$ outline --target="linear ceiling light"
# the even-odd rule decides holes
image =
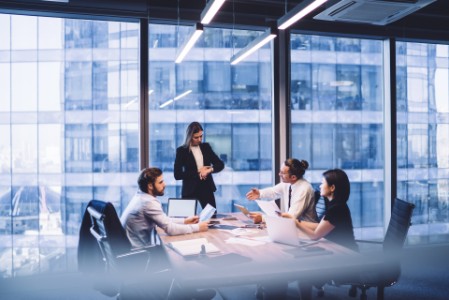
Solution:
[[[305,0],[296,6],[277,21],[278,29],[283,30],[289,27],[308,14],[320,6],[328,0]]]
[[[209,0],[209,1],[204,9],[201,14],[201,23],[204,24],[209,24],[218,11],[221,7],[225,1],[226,0]]]
[[[179,52],[175,61],[175,63],[180,63],[191,49],[202,34],[203,32],[203,25],[200,23],[195,23],[194,26],[194,31],[190,37],[184,44]]]
[[[70,1],[68,0],[42,0],[40,1],[54,2],[58,2],[67,3]]]
[[[261,35],[248,44],[248,45],[233,56],[232,56],[230,61],[231,65],[235,65],[250,55],[270,41],[274,39],[277,35],[275,29],[271,28],[269,29],[268,29]]]
[[[177,96],[172,99],[167,100],[167,101],[160,105],[160,108],[162,108],[182,98],[186,96],[192,92],[192,90],[188,90],[183,93]]]

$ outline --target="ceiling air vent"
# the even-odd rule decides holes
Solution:
[[[420,9],[437,0],[342,0],[315,16],[314,19],[328,21],[339,21],[346,22],[365,23],[375,25],[386,25]]]

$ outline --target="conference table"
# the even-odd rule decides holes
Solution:
[[[177,236],[169,236],[159,229],[158,233],[166,249],[176,280],[184,286],[196,288],[216,288],[226,286],[254,284],[260,284],[268,281],[272,284],[277,282],[282,283],[299,280],[302,292],[302,299],[310,298],[312,285],[317,282],[325,282],[332,279],[341,278],[350,278],[364,268],[371,267],[380,264],[377,259],[369,259],[356,252],[324,239],[320,239],[317,243],[301,247],[271,242],[263,225],[257,228],[245,228],[251,226],[241,213],[232,213],[223,218],[216,218],[221,223],[216,227],[211,227],[209,231]],[[180,241],[201,239],[205,239],[219,249],[219,252],[182,256],[170,246]],[[298,238],[306,238],[301,234],[298,229]],[[197,245],[199,253],[202,245]]]

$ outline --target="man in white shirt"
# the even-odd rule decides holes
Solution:
[[[282,212],[286,212],[294,216],[298,219],[313,222],[318,222],[315,207],[314,191],[310,183],[302,177],[309,165],[307,161],[293,158],[288,158],[283,164],[280,170],[279,174],[281,181],[280,183],[273,187],[261,189],[253,188],[246,194],[247,200],[257,200],[255,199],[269,200],[280,199],[280,208]],[[249,214],[256,224],[262,222],[262,214],[257,212]]]
[[[199,219],[197,215],[183,219],[169,217],[163,212],[161,202],[155,197],[164,195],[165,185],[162,172],[159,168],[147,168],[142,170],[138,178],[138,182],[139,190],[132,199],[121,216],[121,222],[133,247],[140,247],[150,245],[152,233],[156,226],[160,227],[169,235],[175,235],[186,234],[195,232],[208,230],[208,222],[202,222],[198,223]]]

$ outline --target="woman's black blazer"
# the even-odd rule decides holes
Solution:
[[[174,166],[174,176],[176,180],[183,180],[182,189],[182,197],[189,197],[194,194],[197,187],[201,181],[198,172],[194,156],[190,149],[183,146],[177,148]],[[213,173],[217,173],[224,169],[224,162],[217,156],[208,143],[200,143],[200,147],[203,157],[203,166],[212,166],[214,170]],[[217,190],[212,176],[207,176],[205,183],[206,187],[213,192]]]

